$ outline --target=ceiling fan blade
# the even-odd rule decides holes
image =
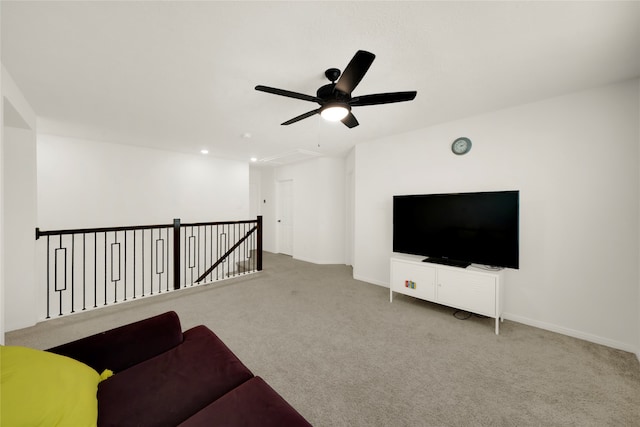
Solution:
[[[360,82],[368,70],[376,56],[368,51],[358,50],[343,72],[337,83],[334,89],[344,93],[350,94]]]
[[[287,121],[282,123],[281,125],[289,125],[312,116],[318,113],[319,113],[320,109],[316,109],[303,114],[293,118]]]
[[[410,101],[416,97],[417,93],[416,91],[408,91],[406,92],[400,92],[386,93],[367,95],[360,96],[352,98],[349,104],[352,106],[365,106]]]
[[[281,89],[269,87],[261,85],[256,85],[255,90],[278,95],[303,100],[320,103],[323,101],[317,97],[299,93]]]
[[[346,116],[341,120],[347,127],[351,128],[355,127],[359,125],[359,123],[355,117],[350,111],[347,116]]]

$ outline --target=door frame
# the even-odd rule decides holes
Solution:
[[[284,179],[276,181],[276,198],[277,202],[276,205],[276,249],[278,253],[280,253],[293,256],[294,249],[293,240],[293,213],[294,195],[293,186],[294,180],[292,179]],[[283,235],[280,221],[282,216],[283,192],[283,185],[289,185],[289,195],[290,205],[288,209],[290,215],[289,222],[290,220],[291,232],[289,235],[290,243],[283,243]],[[290,249],[290,253],[282,251],[288,246]]]

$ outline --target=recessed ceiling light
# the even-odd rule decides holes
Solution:
[[[207,154],[210,152],[206,149],[202,149],[200,152],[203,154]]]
[[[257,162],[257,158],[255,157],[251,157],[250,160],[252,162]]]

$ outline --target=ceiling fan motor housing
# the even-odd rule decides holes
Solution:
[[[321,99],[326,102],[327,101],[343,101],[347,103],[351,99],[351,95],[335,90],[336,83],[331,83],[320,87],[317,91],[317,97]]]

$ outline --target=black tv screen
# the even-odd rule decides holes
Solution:
[[[499,191],[467,193],[412,195],[398,195],[393,198],[393,252],[417,255],[428,257],[425,261],[464,266],[474,263],[498,267],[519,268],[519,191]]]

